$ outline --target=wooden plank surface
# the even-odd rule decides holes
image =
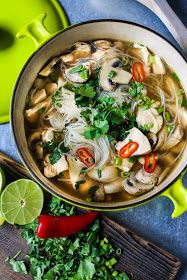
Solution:
[[[138,280],[170,280],[174,279],[181,265],[180,260],[166,251],[158,247],[149,241],[144,240],[144,239],[132,232],[127,228],[118,224],[106,216],[102,215],[101,219],[102,231],[101,229],[102,235],[107,236],[114,246],[122,249],[122,254],[115,257],[119,260],[117,264],[116,269],[127,272],[131,277],[131,279]],[[20,275],[11,271],[8,264],[4,261],[9,256],[13,256],[22,248],[22,254],[20,258],[25,256],[28,253],[25,241],[21,238],[19,229],[10,225],[6,224],[2,227],[0,227],[0,279],[5,280],[12,280],[31,279],[31,276]],[[20,178],[31,178],[31,175],[27,172],[25,168],[11,159],[0,153],[0,166],[4,168],[9,183],[10,181]]]

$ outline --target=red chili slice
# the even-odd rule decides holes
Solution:
[[[155,171],[157,164],[157,162],[158,158],[156,153],[155,152],[151,152],[151,153],[144,156],[145,161],[144,166],[145,171],[148,173],[153,173]]]
[[[145,80],[145,74],[143,64],[139,62],[138,62],[134,64],[133,64],[132,68],[133,76],[135,80],[135,81],[140,82],[144,82]]]
[[[125,145],[120,149],[119,154],[121,158],[127,158],[129,157],[138,149],[139,145],[137,142],[134,142],[132,141],[130,142]]]
[[[94,165],[95,161],[93,157],[86,148],[80,148],[77,150],[77,154],[81,162],[82,162],[88,167],[90,167]]]

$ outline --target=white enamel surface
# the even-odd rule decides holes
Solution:
[[[68,198],[76,202],[80,201],[78,199],[66,194],[46,179],[40,172],[27,148],[27,144],[24,131],[24,120],[22,112],[24,111],[25,100],[29,90],[37,74],[48,60],[60,54],[64,50],[71,46],[74,42],[79,41],[91,40],[104,38],[138,42],[147,46],[151,50],[165,60],[168,65],[176,72],[180,78],[186,93],[187,91],[187,64],[183,57],[179,54],[177,50],[161,37],[142,27],[126,23],[118,22],[112,21],[114,22],[94,22],[83,25],[73,27],[60,34],[44,45],[33,57],[27,65],[18,84],[13,106],[13,125],[17,142],[21,151],[22,156],[26,162],[29,162],[30,169],[35,170],[35,174],[47,185],[54,189],[58,193],[64,195]],[[179,175],[186,164],[187,153],[187,149],[186,149],[180,162],[174,170],[162,184],[149,192],[132,200],[114,204],[110,203],[104,204],[92,203],[91,205],[107,207],[116,206],[129,206],[133,203],[141,202],[142,200],[150,198],[169,184]],[[85,206],[89,206],[89,203],[81,201]]]

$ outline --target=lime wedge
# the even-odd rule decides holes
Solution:
[[[0,166],[0,192],[1,192],[3,188],[4,188],[6,184],[6,180],[4,172],[2,168]]]
[[[13,224],[23,225],[28,224],[34,221],[34,219],[40,215],[43,205],[43,193],[40,187],[34,182],[30,180],[25,179],[21,179],[11,183],[6,187],[2,193],[1,198],[1,211],[3,216],[8,223]]]

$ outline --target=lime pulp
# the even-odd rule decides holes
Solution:
[[[43,205],[43,193],[40,187],[34,182],[30,180],[24,179],[20,179],[11,183],[6,187],[2,193],[1,198],[1,209],[2,215],[7,222],[11,224],[15,224],[22,225],[28,224],[32,222],[40,215]]]

